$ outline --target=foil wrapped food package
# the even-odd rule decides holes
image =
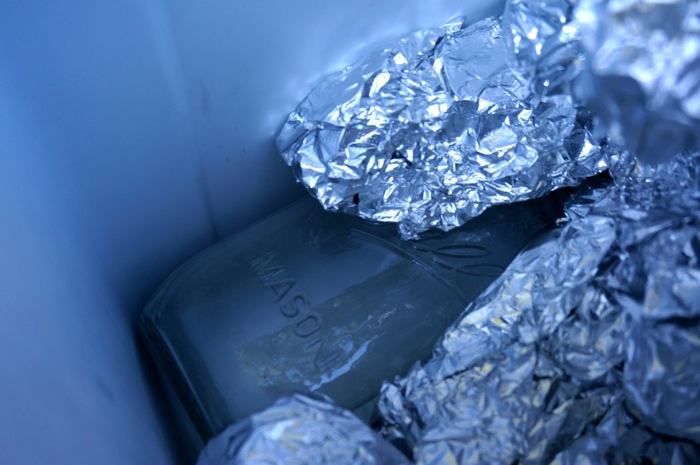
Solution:
[[[406,377],[384,385],[380,402],[387,436],[410,444],[418,464],[461,463],[541,464],[598,463],[700,463],[700,222],[700,154],[682,155],[653,169],[636,165],[629,177],[617,179],[614,185],[575,195],[567,223],[540,244],[520,254],[498,281],[468,307],[461,319],[446,333],[429,362],[415,366]]]
[[[594,121],[589,112],[575,102],[570,89],[579,50],[576,45],[561,45],[570,38],[565,32],[557,36],[561,47],[572,52],[560,53],[547,49],[535,60],[542,66],[525,67],[524,51],[517,59],[500,18],[490,18],[465,27],[461,21],[413,34],[383,49],[359,64],[329,77],[317,86],[289,117],[276,138],[279,150],[297,177],[327,210],[347,212],[375,221],[398,223],[403,238],[414,238],[431,227],[449,231],[493,205],[539,197],[556,188],[578,184],[583,179],[607,169],[608,149],[593,134]]]
[[[640,0],[630,1],[608,0],[580,0],[576,6],[574,17],[587,56],[586,69],[579,84],[578,92],[603,118],[610,137],[648,162],[666,160],[682,150],[693,151],[700,149],[700,65],[700,2],[696,0]]]
[[[573,19],[575,0],[512,0],[507,2],[503,18],[503,27],[508,46],[511,48],[510,59],[511,67],[529,78],[533,92],[539,95],[545,95],[554,92],[571,92],[567,88],[581,72],[585,58],[578,28]]]
[[[281,399],[269,408],[241,422],[231,425],[207,444],[198,460],[198,465],[269,465],[274,464],[297,465],[409,465],[408,459],[351,413],[334,405],[327,397],[296,394]]]
[[[700,154],[682,154],[656,167],[644,166],[622,156],[614,181],[580,189],[571,199],[561,225],[517,256],[501,277],[467,308],[460,319],[446,332],[428,363],[416,364],[406,376],[384,384],[378,404],[384,440],[348,412],[325,401],[296,396],[285,400],[243,423],[230,427],[206,447],[199,465],[274,463],[365,463],[474,464],[594,464],[667,463],[676,465],[700,463],[700,160]],[[386,442],[396,443],[411,456],[403,457]]]
[[[559,226],[516,257],[504,274],[473,302],[440,340],[430,361],[416,364],[405,376],[384,383],[377,405],[379,435],[329,400],[295,395],[224,431],[201,454],[199,465],[271,463],[572,464],[700,464],[700,170],[698,96],[700,11],[697,1],[509,0],[504,15],[466,26],[460,21],[410,35],[319,84],[287,119],[277,138],[278,148],[294,173],[326,209],[358,215],[371,220],[396,222],[403,237],[410,240],[429,228],[451,229],[493,205],[537,197],[609,169],[612,180],[588,182],[574,193]],[[602,113],[604,124],[578,98]],[[607,143],[606,130],[618,146]]]

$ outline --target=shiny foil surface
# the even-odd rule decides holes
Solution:
[[[654,168],[623,159],[610,186],[580,191],[574,196],[561,227],[533,247],[520,254],[502,276],[466,309],[464,315],[445,335],[428,363],[416,365],[407,376],[384,385],[379,403],[388,437],[411,446],[417,463],[563,464],[700,463],[700,155],[680,155]]]
[[[492,205],[540,196],[560,186],[584,183],[574,194],[559,225],[515,258],[502,276],[469,305],[437,345],[432,358],[383,386],[376,409],[382,438],[346,411],[322,399],[293,396],[224,431],[204,449],[198,465],[282,463],[558,464],[700,464],[700,151],[696,150],[700,131],[699,2],[674,0],[509,0],[504,15],[467,26],[459,22],[413,34],[322,82],[292,113],[277,137],[278,147],[298,178],[325,207],[379,221],[395,221],[406,239],[430,228],[451,229]],[[573,96],[583,95],[604,118],[605,128]],[[606,129],[626,151],[617,151],[600,134]],[[611,181],[582,180],[610,168]]]
[[[528,12],[517,12],[518,5],[510,8],[503,24],[500,18],[491,18],[466,26],[459,22],[413,34],[320,83],[289,117],[277,136],[278,149],[297,177],[327,210],[347,212],[375,221],[398,223],[403,238],[414,238],[431,227],[449,231],[493,205],[539,197],[558,187],[576,185],[583,179],[607,169],[609,148],[593,135],[594,121],[589,111],[577,105],[571,94],[571,80],[579,73],[581,59],[579,38],[566,26],[571,10],[564,1],[563,6],[541,21],[527,24]],[[545,27],[546,20],[552,23],[545,36],[531,33],[532,27]]]
[[[607,132],[613,140],[629,149],[642,159],[652,162],[668,159],[681,150],[695,151],[700,149],[700,72],[700,0],[580,0],[575,11],[575,24],[581,35],[587,58],[586,72],[582,76],[579,92],[604,119]]]
[[[428,363],[416,364],[406,376],[384,384],[377,403],[383,439],[350,413],[323,400],[294,396],[227,430],[208,444],[198,465],[277,463],[400,463],[439,464],[658,464],[687,465],[700,463],[700,153],[681,154],[658,166],[641,165],[625,154],[614,162],[613,180],[581,187],[570,200],[560,225],[517,256],[501,277],[465,309],[461,318],[446,332]],[[411,456],[406,459],[386,441],[392,442]]]
[[[329,399],[317,396],[312,397],[296,394],[280,400],[270,407],[244,421],[231,425],[208,443],[200,455],[197,465],[270,465],[274,464],[295,465],[406,465],[410,463],[404,456],[351,413],[332,404]]]
[[[512,68],[522,75],[528,77],[535,93],[540,94],[562,91],[561,86],[570,84],[572,80],[578,76],[583,68],[585,57],[578,26],[573,20],[575,0],[511,0],[507,2],[503,17],[504,31],[511,52],[509,58]]]

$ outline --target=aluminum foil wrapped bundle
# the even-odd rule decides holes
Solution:
[[[611,166],[614,182],[578,190],[568,207],[562,226],[519,255],[501,277],[469,307],[438,344],[432,359],[383,387],[378,404],[385,437],[412,452],[416,463],[573,464],[700,463],[700,153],[685,152],[668,161],[681,148],[697,147],[700,81],[700,9],[697,1],[510,0],[502,22],[494,17],[467,27],[458,22],[411,35],[320,84],[289,117],[276,142],[294,172],[327,209],[356,214],[373,220],[397,222],[406,239],[432,227],[450,230],[492,205],[535,197],[561,186],[574,184]],[[407,459],[352,415],[326,400],[293,395],[219,435],[204,450],[199,465],[274,463],[409,463]],[[666,160],[657,166],[638,163],[630,153],[619,153],[597,138],[592,115],[572,98],[574,82],[605,113],[616,140],[648,159]]]
[[[534,247],[522,253],[496,282],[466,309],[464,316],[446,333],[429,362],[416,365],[406,377],[384,385],[379,405],[386,422],[384,433],[413,447],[416,461],[423,464],[458,463],[534,464],[613,463],[700,463],[700,227],[700,155],[682,155],[653,169],[623,159],[615,185],[578,193],[568,210],[566,224]]]
[[[679,156],[654,168],[620,159],[614,184],[579,189],[568,206],[562,225],[519,255],[497,281],[465,310],[463,317],[446,332],[429,362],[416,365],[407,376],[384,385],[378,405],[384,421],[383,434],[413,452],[417,464],[569,464],[700,463],[700,225],[700,154]],[[335,464],[340,463],[411,463],[349,412],[331,404],[329,400],[295,395],[228,429],[207,445],[198,465],[291,463]]]
[[[667,159],[682,150],[700,150],[700,68],[700,2],[696,0],[646,0],[624,1],[602,0],[580,0],[575,11],[576,22],[581,34],[587,55],[587,72],[583,74],[580,91],[590,104],[605,120],[609,134],[616,142],[630,150],[642,159],[653,162]]]
[[[574,75],[563,62],[576,56],[564,53],[540,57],[557,65],[511,68],[515,61],[511,44],[504,35],[500,18],[490,18],[465,27],[461,22],[415,33],[382,50],[361,63],[329,77],[316,88],[289,117],[277,137],[277,146],[297,177],[326,209],[354,214],[374,221],[397,222],[403,238],[413,238],[430,227],[449,231],[493,205],[538,197],[562,186],[571,186],[607,168],[608,149],[593,135],[593,119],[587,110],[577,106],[566,84]],[[533,85],[545,76],[557,86]],[[556,40],[563,42],[567,34],[561,33]]]
[[[543,95],[554,92],[562,92],[561,86],[565,87],[564,92],[569,92],[567,87],[571,85],[573,79],[581,72],[584,56],[577,25],[573,21],[575,0],[510,0],[506,4],[503,20],[504,24],[503,28],[511,49],[511,66],[523,76],[529,77],[534,92]]]
[[[614,182],[576,191],[560,227],[520,254],[497,281],[469,306],[436,347],[432,360],[415,366],[407,376],[384,385],[378,405],[384,421],[383,434],[414,453],[413,459],[419,464],[569,464],[700,463],[700,225],[700,154],[684,155],[653,168],[625,159],[618,161]],[[284,399],[248,420],[230,427],[206,446],[198,465],[291,463],[366,463],[409,464],[409,460],[350,413],[334,405],[327,399],[297,395]]]
[[[329,399],[317,396],[311,397],[298,394],[280,400],[270,407],[242,422],[233,424],[209,442],[200,455],[197,465],[311,465],[315,464],[362,465],[408,465],[409,461],[400,453],[351,413],[332,404]]]

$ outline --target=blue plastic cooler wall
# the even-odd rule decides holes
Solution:
[[[474,20],[502,10],[502,3],[447,0],[222,1],[97,0],[66,2],[25,1],[5,2],[0,13],[0,308],[0,464],[184,464],[163,408],[161,393],[134,335],[134,319],[150,295],[173,268],[197,251],[303,194],[274,149],[272,136],[283,119],[321,76],[350,63],[368,47],[422,27],[439,25],[461,13]]]

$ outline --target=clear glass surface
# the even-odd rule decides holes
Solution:
[[[290,206],[200,253],[176,270],[156,292],[142,315],[140,324],[155,357],[176,388],[204,440],[234,421],[261,410],[283,395],[297,391],[319,391],[332,397],[339,405],[359,412],[377,395],[382,381],[406,372],[414,362],[428,358],[435,343],[471,299],[488,286],[531,238],[553,221],[559,208],[549,199],[494,208],[460,228],[446,233],[436,231],[417,241],[401,241],[392,225],[372,224],[350,216],[326,212],[309,197]]]

